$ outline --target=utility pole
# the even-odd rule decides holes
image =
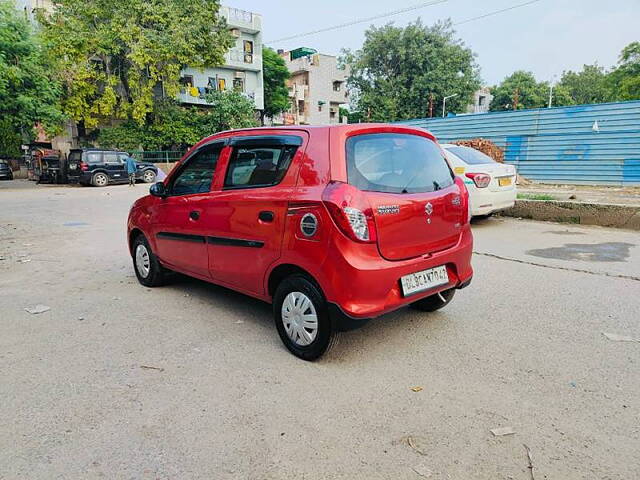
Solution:
[[[446,103],[447,99],[452,98],[457,96],[459,94],[452,94],[454,95],[446,96],[443,99],[443,112],[442,116],[443,118],[445,117],[446,107]]]
[[[433,116],[433,104],[434,98],[433,93],[430,93],[429,102],[429,118],[432,118]]]
[[[513,103],[513,109],[514,111],[517,110],[519,98],[519,88],[516,88],[514,92]]]
[[[556,77],[556,75],[555,74],[550,83],[549,100],[548,104],[548,108],[550,108],[552,107],[553,95],[553,90]]]

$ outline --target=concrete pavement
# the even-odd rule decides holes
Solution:
[[[640,343],[610,341],[603,331],[640,339],[640,249],[637,232],[499,218],[473,223],[476,240],[475,279],[445,310],[430,314],[404,309],[342,335],[340,344],[318,363],[305,363],[290,355],[278,340],[268,305],[213,285],[186,279],[153,291],[137,284],[125,243],[125,220],[130,203],[148,189],[141,185],[94,188],[45,187],[0,192],[0,479],[103,478],[206,478],[227,479],[338,478],[531,479],[524,444],[532,450],[535,479],[628,479],[640,476],[640,402]],[[511,426],[516,434],[494,438],[489,429]],[[23,310],[40,303],[52,310],[35,316]]]

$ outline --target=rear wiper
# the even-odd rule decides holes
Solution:
[[[438,182],[434,180],[433,183],[434,187],[434,191],[437,191],[441,189],[441,187]]]

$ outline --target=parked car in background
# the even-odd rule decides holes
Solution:
[[[129,155],[125,152],[90,148],[85,149],[75,149],[70,151],[67,161],[67,174],[70,183],[77,183],[102,187],[111,184],[128,183],[128,176],[126,168],[126,159]],[[145,162],[137,162],[136,180],[142,181],[146,183],[154,183],[156,179],[158,168],[151,163]]]
[[[11,167],[7,161],[5,160],[0,159],[0,179],[9,180],[13,180],[13,173]]]
[[[450,303],[456,290],[466,287],[471,281],[472,234],[469,223],[468,193],[461,179],[455,177],[434,137],[423,129],[379,124],[310,127],[304,126],[239,130],[208,137],[191,149],[163,182],[151,186],[151,195],[139,199],[131,208],[128,220],[128,240],[137,279],[149,288],[164,283],[168,269],[215,283],[272,303],[276,328],[284,344],[295,355],[308,361],[320,357],[334,341],[336,332],[410,304],[422,311],[434,311]]]
[[[463,180],[469,192],[472,216],[485,216],[514,206],[516,198],[516,170],[514,166],[497,162],[485,154],[473,148],[451,144],[442,144],[448,161],[455,174]]]

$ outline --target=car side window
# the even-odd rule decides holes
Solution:
[[[209,192],[211,187],[214,173],[219,156],[223,146],[216,146],[203,149],[186,160],[185,164],[170,183],[169,188],[169,194],[173,196],[180,195],[184,195]]]
[[[85,152],[85,157],[86,163],[91,164],[98,164],[102,163],[102,153],[96,152],[87,152],[86,154]]]
[[[235,147],[231,155],[225,177],[224,188],[229,189],[234,189],[271,186],[280,183],[284,177],[289,167],[298,147],[291,145],[270,145],[266,144],[261,146],[241,147]]]
[[[108,152],[104,152],[103,155],[103,162],[106,164],[120,164],[120,162],[116,153]]]
[[[129,156],[123,153],[119,153],[121,154],[118,154],[118,159],[119,163],[123,164],[127,163],[126,162],[127,157]]]

